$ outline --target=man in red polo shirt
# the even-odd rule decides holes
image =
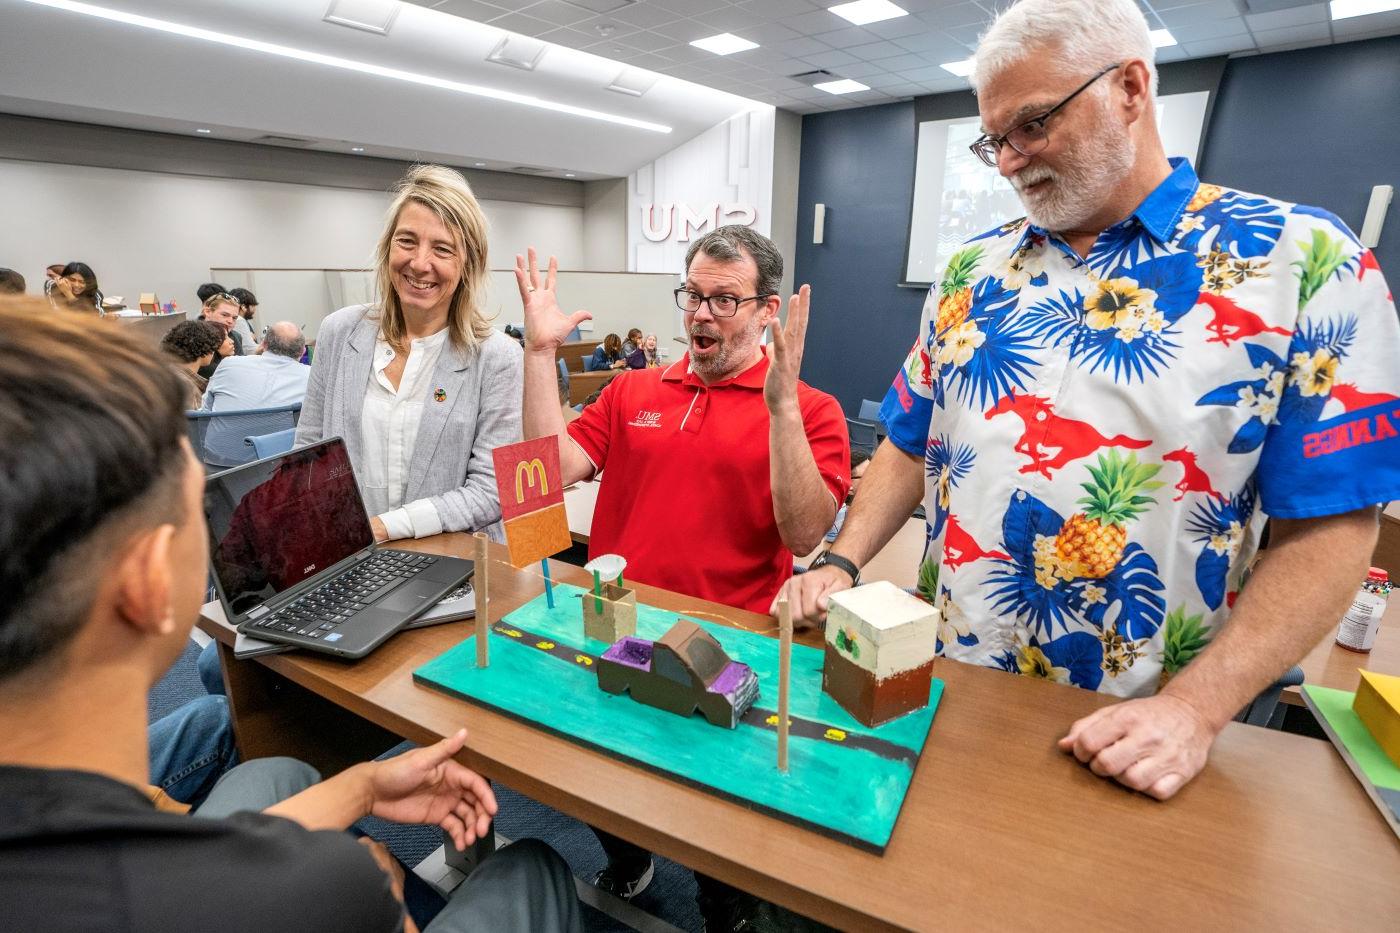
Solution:
[[[565,317],[556,301],[554,259],[542,281],[534,252],[516,259],[526,321],[524,436],[560,435],[562,477],[566,484],[603,474],[590,535],[590,554],[619,553],[628,560],[628,579],[766,614],[775,593],[791,575],[793,554],[807,554],[819,545],[849,487],[849,444],[843,411],[833,397],[798,380],[808,311],[808,287],[791,298],[786,328],[778,322],[782,258],[772,241],[742,225],[720,227],[694,242],[688,252],[686,281],[675,293],[689,336],[689,352],[666,368],[622,372],[566,429],[557,399],[555,351],[575,324],[592,316],[584,310]],[[772,340],[765,355],[760,337],[769,326]]]
[[[843,411],[834,398],[799,381],[809,302],[807,285],[790,299],[787,326],[778,323],[783,259],[772,241],[742,225],[720,227],[694,242],[687,252],[685,284],[674,292],[689,336],[688,353],[666,368],[623,371],[567,429],[558,403],[556,349],[576,325],[592,316],[586,311],[563,315],[555,294],[555,260],[542,279],[533,248],[515,264],[525,315],[524,436],[559,436],[562,473],[565,484],[603,474],[590,535],[590,554],[617,553],[628,559],[627,579],[765,614],[776,592],[792,574],[793,555],[816,549],[850,488],[849,441]],[[802,924],[782,910],[697,873],[700,907],[709,931],[792,929]],[[594,883],[627,900],[640,893],[652,879],[652,860],[642,849],[599,832],[610,861]],[[765,327],[771,332],[766,354],[761,339]]]

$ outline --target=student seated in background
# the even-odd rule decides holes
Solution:
[[[621,352],[624,358],[631,356],[637,350],[641,347],[643,339],[642,331],[638,328],[633,328],[628,331],[625,339],[622,343]]]
[[[299,361],[307,343],[299,327],[291,322],[279,322],[269,327],[263,343],[256,354],[227,359],[217,370],[209,381],[200,407],[209,411],[235,411],[285,406],[303,402],[311,369]]]
[[[607,334],[602,343],[596,347],[586,366],[586,371],[603,371],[611,369],[621,369],[626,365],[622,354],[620,338],[614,333]]]
[[[641,339],[635,349],[626,356],[626,364],[628,369],[640,369],[655,368],[660,365],[657,349],[657,342],[654,334]]]
[[[14,270],[6,268],[0,268],[0,295],[6,295],[23,294],[26,289],[26,283],[24,277]]]
[[[201,306],[205,305],[214,295],[229,294],[228,289],[218,283],[212,282],[207,282],[200,285],[196,291],[197,297]]]
[[[486,219],[467,182],[458,172],[440,166],[424,165],[413,168],[400,183],[376,251],[377,304],[351,306],[332,313],[322,323],[296,439],[297,447],[335,436],[344,437],[377,541],[431,536],[443,532],[483,530],[503,542],[492,449],[520,440],[521,348],[514,340],[493,329],[483,312],[489,273]]]
[[[205,300],[201,309],[201,319],[207,321],[221,329],[227,338],[220,346],[210,362],[197,372],[207,380],[211,378],[223,360],[231,357],[244,355],[247,351],[243,343],[241,335],[233,328],[238,316],[238,301],[227,293],[220,292]]]
[[[56,306],[85,313],[103,314],[102,305],[103,295],[98,285],[97,277],[91,267],[81,262],[69,262],[62,270],[49,294],[51,302]]]
[[[219,346],[227,339],[221,328],[205,320],[181,322],[169,330],[161,340],[160,348],[169,358],[173,368],[187,383],[186,407],[191,410],[199,409],[202,405],[208,382],[198,371],[210,363]]]
[[[381,848],[361,845],[342,831],[364,816],[442,826],[462,848],[486,831],[497,808],[488,783],[455,761],[467,732],[390,759],[357,765],[321,783],[309,767],[287,758],[260,759],[234,768],[221,779],[192,817],[159,811],[147,794],[147,693],[186,644],[203,596],[208,539],[202,512],[203,473],[185,437],[182,380],[152,357],[138,336],[73,316],[41,314],[13,300],[0,308],[0,436],[0,474],[15,480],[0,485],[0,789],[0,894],[6,929],[84,931],[373,931],[415,930],[401,903],[402,871]],[[550,847],[528,840],[491,855],[454,894],[427,930],[579,930],[581,918],[568,868]]]
[[[232,288],[228,293],[239,302],[239,316],[235,324],[235,328],[244,339],[245,346],[252,347],[259,342],[253,326],[254,317],[257,311],[258,301],[255,295],[247,288]]]

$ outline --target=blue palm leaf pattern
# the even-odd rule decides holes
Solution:
[[[1048,642],[1037,645],[1053,666],[1067,670],[1072,685],[1096,691],[1102,679],[1103,645],[1100,639],[1087,632],[1072,632]]]
[[[1134,218],[1114,226],[1100,234],[1086,259],[1088,266],[1096,273],[1103,276],[1110,270],[1139,263],[1153,257],[1159,250],[1154,237]]]
[[[1030,379],[1033,360],[1028,351],[1035,349],[1024,324],[1014,314],[1018,293],[1005,287],[1000,279],[989,277],[977,282],[968,319],[976,323],[984,338],[969,360],[961,365],[951,362],[942,364],[939,382],[945,377],[963,404],[976,404],[978,410],[986,411],[1011,390],[1023,389]]]
[[[1294,335],[1289,348],[1290,375],[1279,409],[1279,419],[1291,423],[1317,421],[1329,398],[1337,362],[1346,357],[1356,338],[1358,322],[1355,315],[1349,315],[1339,320],[1330,319],[1323,322],[1307,322]],[[1319,354],[1324,364],[1318,367]]]
[[[1071,606],[1093,625],[1102,629],[1112,608],[1117,607],[1116,617],[1112,621],[1125,639],[1136,640],[1151,637],[1161,625],[1166,612],[1165,587],[1160,578],[1155,560],[1137,542],[1125,546],[1123,557],[1109,574],[1101,580],[1076,580],[1071,585]],[[1104,591],[1101,599],[1089,604],[1085,597],[1088,586],[1094,586]]]
[[[1226,191],[1221,197],[1194,212],[1204,223],[1200,228],[1185,233],[1177,243],[1180,247],[1193,252],[1204,252],[1200,244],[1209,236],[1214,248],[1229,252],[1240,258],[1253,258],[1267,255],[1276,245],[1284,226],[1285,218],[1278,204],[1265,198],[1254,197],[1233,191]]]
[[[1274,420],[1272,416],[1266,419],[1260,408],[1261,404],[1265,411],[1276,399],[1267,374],[1287,372],[1285,361],[1267,347],[1256,344],[1245,344],[1249,359],[1257,374],[1254,379],[1230,382],[1207,392],[1196,401],[1196,406],[1211,405],[1234,407],[1248,404],[1251,399],[1255,402],[1254,414],[1238,429],[1227,449],[1232,454],[1248,453],[1256,449],[1263,443],[1270,423]]]
[[[998,566],[989,574],[990,598],[998,612],[1026,620],[1032,628],[1049,634],[1055,626],[1065,627],[1072,618],[1070,612],[1071,584],[1058,580],[1053,588],[1047,589],[1036,580],[1034,545],[1036,535],[1054,537],[1065,522],[1061,516],[1034,496],[1027,495],[1024,499],[1013,498],[1003,518],[1003,546],[1012,559],[1008,561],[993,561]]]
[[[1225,501],[1209,500],[1197,506],[1188,520],[1187,528],[1194,535],[1193,540],[1203,545],[1195,564],[1195,579],[1203,600],[1210,609],[1217,610],[1224,600],[1231,558],[1254,511],[1255,489],[1252,483],[1239,493]]]
[[[929,525],[930,538],[940,535],[950,510],[949,489],[955,486],[971,469],[976,457],[974,450],[967,444],[952,445],[947,435],[940,435],[928,441],[925,452],[926,476],[934,479],[939,491],[935,499],[935,513]],[[944,469],[948,472],[944,480]]]

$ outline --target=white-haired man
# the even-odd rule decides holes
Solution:
[[[943,616],[939,650],[949,657],[1131,698],[1075,722],[1059,744],[1101,775],[1165,800],[1199,772],[1223,725],[1334,627],[1366,566],[1376,537],[1376,504],[1400,497],[1400,326],[1375,260],[1339,219],[1324,211],[1200,183],[1186,160],[1166,159],[1155,120],[1153,52],[1146,23],[1132,0],[1025,0],[1003,12],[980,41],[973,78],[984,132],[972,150],[1014,184],[1028,216],[971,239],[954,257],[926,303],[920,335],[881,409],[890,433],[871,464],[827,564],[787,584],[792,601],[806,621],[821,619],[829,593],[853,585],[850,573],[878,551],[923,497],[929,524],[928,567]],[[1265,516],[1273,517],[1270,545],[1241,592]]]

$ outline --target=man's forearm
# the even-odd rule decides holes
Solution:
[[[794,405],[791,410],[770,416],[770,487],[772,491],[774,514],[782,540],[794,554],[805,555],[816,548],[834,521],[837,505],[821,476],[807,438],[800,410]]]
[[[1228,619],[1211,644],[1162,691],[1191,704],[1218,731],[1284,671],[1297,662],[1337,626],[1369,564],[1377,533],[1376,509],[1370,508],[1356,512],[1307,520],[1274,520],[1269,548],[1264,552]]]
[[[374,763],[364,763],[350,768],[270,807],[263,812],[292,820],[309,830],[343,830],[369,814],[372,801],[368,771]]]
[[[862,567],[881,550],[909,518],[922,499],[924,492],[924,466],[922,458],[911,456],[887,440],[879,445],[865,473],[858,491],[849,509],[841,531],[831,550],[852,561]]]
[[[593,468],[567,435],[558,393],[558,369],[554,352],[527,351],[524,356],[524,376],[522,429],[525,440],[556,435],[559,441],[561,473],[565,486],[583,479],[591,474]]]

